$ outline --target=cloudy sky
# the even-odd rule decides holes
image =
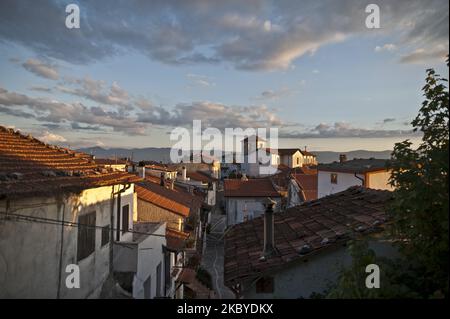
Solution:
[[[417,113],[422,99],[420,90],[424,83],[425,69],[432,67],[447,78],[449,74],[443,58],[448,52],[449,5],[447,0],[364,1],[358,0],[270,1],[264,0],[232,1],[185,0],[181,1],[16,1],[2,0],[0,4],[0,125],[12,126],[25,132],[30,132],[48,142],[80,147],[85,146],[155,147],[170,146],[169,133],[176,126],[189,127],[194,119],[202,120],[205,127],[278,127],[281,147],[308,147],[313,150],[343,150],[361,149],[378,150],[391,149],[394,142],[408,138],[417,139],[410,131],[410,122]],[[65,24],[65,6],[75,2],[80,6],[81,20],[79,29],[66,29]],[[365,25],[366,15],[365,6],[374,2],[380,7],[381,29],[368,29]]]

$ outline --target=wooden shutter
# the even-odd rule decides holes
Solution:
[[[79,216],[78,219],[78,227],[77,250],[77,262],[87,257],[92,254],[95,250],[96,220],[96,212],[92,212],[87,214]]]
[[[126,232],[128,232],[129,228],[129,206],[128,204],[122,207],[122,234]]]

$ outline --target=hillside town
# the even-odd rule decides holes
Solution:
[[[445,307],[449,296],[450,263],[449,244],[449,0],[333,0],[200,0],[64,1],[0,0],[0,302],[11,303],[11,314],[16,315],[23,309],[50,314],[48,303],[68,304],[64,310],[89,312],[98,302],[104,317],[104,302],[115,302],[109,309],[117,316],[125,316],[142,308],[144,314],[183,318],[290,318],[330,311],[330,317],[340,316],[336,309],[342,305],[344,316],[387,316],[385,305],[396,307],[404,318],[409,312],[427,317]],[[17,299],[32,299],[32,307],[17,307]],[[362,310],[349,306],[348,299],[356,299]]]
[[[271,149],[264,139],[254,136],[242,139],[243,163],[225,164],[222,168],[219,159],[208,163],[162,163],[149,160],[136,163],[128,158],[99,158],[82,152],[45,143],[28,134],[10,128],[0,127],[0,237],[2,298],[132,298],[141,299],[164,298],[176,299],[255,298],[307,298],[324,290],[328,281],[337,278],[336,267],[350,262],[344,245],[353,235],[370,236],[374,247],[384,255],[396,254],[389,244],[372,236],[380,233],[387,218],[384,208],[390,197],[389,173],[384,159],[348,159],[343,155],[333,163],[319,164],[314,154],[303,149]],[[252,153],[271,154],[267,164],[273,168],[274,174],[261,174],[261,162],[252,163],[249,159]],[[79,267],[79,282],[76,290],[66,280],[71,275],[70,264]]]

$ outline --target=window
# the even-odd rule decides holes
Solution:
[[[101,245],[102,247],[109,243],[110,241],[110,229],[109,225],[102,227],[102,234]]]
[[[161,295],[161,262],[160,262],[157,267],[156,272],[156,277],[157,275],[156,282],[156,297],[160,297]]]
[[[337,174],[333,173],[331,173],[331,183],[333,184],[337,184],[337,176],[338,178]]]
[[[124,206],[122,208],[122,234],[129,231],[129,206],[128,204]]]
[[[296,159],[297,165],[301,164],[300,163],[300,159],[298,156]]]
[[[96,212],[92,212],[78,217],[78,227],[77,250],[77,262],[87,257],[92,254],[95,250],[96,220]]]
[[[274,291],[274,278],[272,277],[261,277],[256,283],[256,293],[273,293]]]

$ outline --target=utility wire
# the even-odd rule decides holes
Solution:
[[[13,213],[4,212],[0,211],[0,215],[7,216],[3,220],[9,219],[13,217],[18,220],[34,222],[38,222],[47,224],[61,226],[80,227],[80,226],[88,228],[102,229],[107,226],[102,226],[92,225],[55,219],[40,217],[25,215]],[[160,237],[166,237],[166,234],[157,234],[132,230],[126,230],[125,232],[144,235]],[[113,231],[120,231],[124,232],[124,230],[120,228],[112,228]]]

